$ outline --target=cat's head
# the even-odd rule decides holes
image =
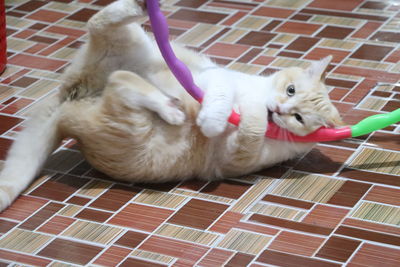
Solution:
[[[274,86],[275,88],[272,99],[266,104],[272,116],[272,120],[279,126],[301,136],[309,134],[322,126],[333,127],[344,126],[338,111],[331,102],[329,98],[327,89],[324,83],[324,73],[332,58],[333,57],[329,56],[319,61],[315,61],[306,69],[296,67],[286,68],[274,74]]]

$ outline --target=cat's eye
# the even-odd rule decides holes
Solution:
[[[294,85],[290,85],[288,86],[286,91],[288,96],[290,96],[290,97],[294,95],[296,91],[295,92],[295,88]]]
[[[297,113],[294,114],[294,115],[297,121],[303,124],[304,124],[304,121],[301,115]]]

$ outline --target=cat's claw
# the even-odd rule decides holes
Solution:
[[[202,110],[199,114],[196,121],[197,125],[201,128],[202,133],[207,137],[214,137],[219,135],[223,133],[226,127],[227,123],[225,120],[222,120],[217,117],[216,116]]]

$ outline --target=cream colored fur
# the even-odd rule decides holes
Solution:
[[[64,75],[64,80],[57,99],[53,100],[40,109],[11,147],[3,170],[0,175],[0,209],[6,208],[26,187],[35,177],[48,156],[64,137],[73,137],[79,142],[82,153],[94,167],[114,178],[127,181],[154,182],[189,179],[193,177],[212,179],[243,175],[297,156],[311,148],[314,144],[276,141],[264,137],[269,112],[277,124],[300,135],[305,135],[323,125],[337,125],[341,122],[338,112],[331,103],[321,77],[331,58],[316,62],[308,69],[288,68],[268,77],[249,75],[221,68],[206,57],[174,44],[174,48],[179,58],[189,66],[198,85],[206,91],[202,106],[192,99],[176,81],[164,62],[154,42],[135,21],[143,12],[134,0],[121,0],[111,4],[95,15],[88,21],[89,39],[86,45],[81,49]],[[241,124],[237,127],[226,124],[232,107],[241,113]],[[292,84],[297,92],[289,97],[287,89]],[[296,120],[295,114],[302,116],[303,124]]]

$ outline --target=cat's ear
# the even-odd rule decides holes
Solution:
[[[324,74],[328,66],[332,59],[332,56],[330,55],[318,61],[313,61],[311,65],[307,68],[307,73],[313,78],[320,78],[322,81],[324,78]]]

